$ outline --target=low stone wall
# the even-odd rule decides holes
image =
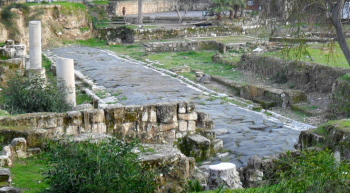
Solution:
[[[119,27],[117,28],[104,28],[97,31],[99,38],[104,40],[116,42],[118,38],[124,43],[132,43],[143,40],[150,40],[169,39],[173,38],[196,37],[209,37],[213,35],[211,34],[215,34],[218,36],[228,36],[241,34],[241,27],[193,27],[181,29],[169,29],[171,30],[163,29],[135,29],[133,30],[126,27]]]
[[[176,42],[163,42],[149,43],[144,45],[146,53],[147,52],[164,52],[183,51],[191,51],[203,49],[210,50],[218,50],[223,44],[216,41],[192,41],[188,42],[184,41],[178,41]]]
[[[180,22],[178,17],[152,17],[146,16],[144,17],[143,18],[143,22],[144,24],[151,23],[164,23],[168,24],[170,23],[175,24],[179,24]],[[187,17],[185,16],[181,18],[181,23],[197,23],[201,21],[206,21],[206,18],[198,17]],[[138,24],[138,17],[136,16],[127,16],[125,19],[126,23]]]
[[[161,103],[153,105],[143,106],[134,106],[116,107],[112,105],[104,109],[97,109],[77,111],[72,111],[65,113],[36,113],[5,117],[0,117],[0,130],[7,142],[15,137],[14,132],[27,139],[29,147],[34,147],[38,144],[35,140],[40,135],[47,135],[51,137],[58,135],[77,135],[81,133],[105,133],[112,134],[125,139],[139,138],[143,143],[165,143],[169,140],[180,138],[187,134],[193,134],[197,128],[213,128],[213,122],[206,114],[194,112],[194,103],[190,102],[181,102],[177,103]]]
[[[305,62],[287,61],[278,58],[262,56],[258,55],[244,54],[241,58],[240,62],[237,63],[237,67],[242,70],[246,70],[260,75],[267,78],[276,78],[278,77],[283,79],[291,84],[295,85],[295,88],[302,89],[306,89],[309,91],[328,92],[332,92],[332,86],[336,79],[350,72],[350,69],[330,67],[328,66]]]
[[[294,43],[307,42],[312,42],[325,43],[329,42],[333,40],[332,38],[295,38],[279,37],[270,37],[269,40],[271,42],[290,42]]]

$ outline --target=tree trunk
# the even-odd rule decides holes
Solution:
[[[230,10],[230,12],[229,19],[232,20],[233,20],[234,16],[233,14],[233,10]]]
[[[239,9],[239,6],[238,5],[234,5],[234,18],[237,19],[238,19],[238,17],[237,13]]]
[[[240,11],[240,17],[244,17],[244,7],[241,6]]]
[[[218,12],[217,15],[217,20],[220,20],[221,22],[222,18],[221,12]]]
[[[336,30],[337,38],[337,40],[342,51],[350,67],[350,50],[348,45],[347,44],[346,38],[344,33],[343,28],[341,21],[341,16],[342,10],[344,6],[344,0],[338,0],[336,5],[332,3],[334,2],[330,2],[331,12],[331,19],[334,26]]]
[[[143,23],[142,8],[143,7],[142,0],[138,0],[138,24],[142,24]]]

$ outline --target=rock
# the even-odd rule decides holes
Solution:
[[[10,158],[9,157],[5,155],[1,155],[0,158],[0,167],[10,167],[12,166],[12,162]]]
[[[14,45],[14,40],[10,39],[9,39],[5,41],[5,45]]]
[[[14,138],[11,143],[10,145],[11,147],[12,155],[17,157],[20,158],[26,158],[27,156],[27,141],[23,138]]]
[[[235,164],[224,162],[216,165],[210,165],[209,168],[208,186],[210,190],[219,188],[228,189],[237,189],[242,188],[242,184],[240,180],[238,172],[237,173]]]
[[[181,120],[193,121],[197,120],[198,116],[197,118],[197,113],[195,112],[191,112],[193,113],[183,114],[178,114],[178,119]]]
[[[220,139],[215,139],[217,140],[213,140],[212,143],[212,149],[213,153],[216,152],[221,151],[223,148],[223,141]]]
[[[159,188],[163,192],[175,192],[173,190],[178,190],[176,192],[180,192],[184,190],[186,183],[182,183],[194,174],[195,161],[193,158],[187,157],[183,154],[176,148],[172,147],[172,145],[162,145],[152,144],[152,148],[156,150],[153,154],[145,155],[140,156],[141,163],[151,169],[155,169],[157,171],[157,175],[156,179],[158,183]]]
[[[0,187],[10,186],[11,180],[11,173],[9,169],[7,168],[0,168]]]
[[[208,139],[200,135],[192,135],[188,136],[185,136],[179,144],[178,146],[182,153],[183,153],[187,156],[193,157],[199,160],[203,160],[209,157],[210,155],[210,149],[211,141]]]
[[[0,189],[0,193],[21,193],[22,192],[20,188],[12,187],[3,187],[1,188]]]
[[[212,130],[207,129],[205,130],[200,130],[200,134],[205,137],[211,140],[215,140],[216,139],[216,135],[214,131]]]
[[[205,74],[200,78],[199,82],[203,84],[210,84],[211,82],[211,76],[206,74]]]
[[[91,105],[93,104],[85,103],[83,104],[78,105],[72,109],[76,111],[85,110],[90,110],[95,108]]]
[[[227,129],[215,129],[214,131],[217,136],[221,136],[222,135],[230,133],[229,132],[229,130]]]
[[[6,48],[4,49],[3,50],[3,55],[6,57],[10,58],[14,58],[15,56],[16,51],[15,48]]]

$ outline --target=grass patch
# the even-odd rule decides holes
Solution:
[[[349,68],[349,64],[348,64],[344,55],[340,48],[338,43],[333,43],[335,44],[312,44],[308,45],[305,51],[307,51],[311,57],[309,57],[306,55],[301,57],[297,57],[298,53],[299,55],[297,48],[296,50],[294,49],[290,51],[289,56],[290,57],[285,57],[282,51],[264,53],[263,55],[277,57],[288,60],[295,60],[299,59],[300,61],[311,62],[329,66],[336,67],[340,67]],[[348,40],[348,45],[350,45],[350,43]]]
[[[149,59],[153,61],[157,61],[165,65],[159,67],[169,69],[170,69],[186,65],[193,69],[198,69],[202,71],[206,74],[214,75],[216,76],[220,76],[241,82],[244,77],[240,72],[236,71],[232,71],[232,66],[222,64],[214,63],[211,58],[217,51],[202,51],[198,52],[194,51],[189,52],[172,52],[150,53],[144,57]],[[180,74],[190,79],[195,81],[195,73],[191,72],[192,73],[186,73]]]
[[[44,176],[41,174],[48,171],[48,164],[41,160],[36,157],[32,157],[30,158],[17,160],[13,165],[11,169],[13,186],[21,188],[21,190],[25,192],[26,193],[30,193],[39,192],[49,187],[44,181]]]
[[[92,101],[92,100],[84,91],[78,90],[76,94],[76,101],[77,105],[83,104],[86,103],[91,103]]]
[[[108,5],[109,1],[93,1],[91,2],[97,5]]]
[[[65,12],[63,13],[72,13],[80,9],[82,11],[86,10],[86,6],[84,4],[78,3],[73,3],[64,1],[60,1],[58,2],[53,2],[49,4],[52,5],[60,5],[62,9],[60,10],[63,11]],[[26,3],[26,5],[30,6],[34,6],[43,5],[40,3]]]

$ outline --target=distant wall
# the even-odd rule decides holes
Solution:
[[[161,42],[151,43],[145,44],[145,51],[148,52],[164,52],[183,51],[192,51],[201,49],[212,50],[218,50],[220,46],[222,44],[216,41],[194,41],[188,42],[182,41],[179,41],[175,42]]]
[[[142,12],[148,14],[146,13],[166,12],[170,11],[174,11],[175,9],[176,2],[173,0],[143,0],[143,3]],[[138,14],[138,1],[136,0],[131,0],[127,1],[110,1],[109,3],[108,10],[108,14],[112,16],[122,16],[122,10],[124,6],[126,9],[126,15],[134,14]],[[190,10],[204,10],[208,9],[211,5],[211,1],[209,0],[180,0],[180,9],[183,10],[187,9]]]

